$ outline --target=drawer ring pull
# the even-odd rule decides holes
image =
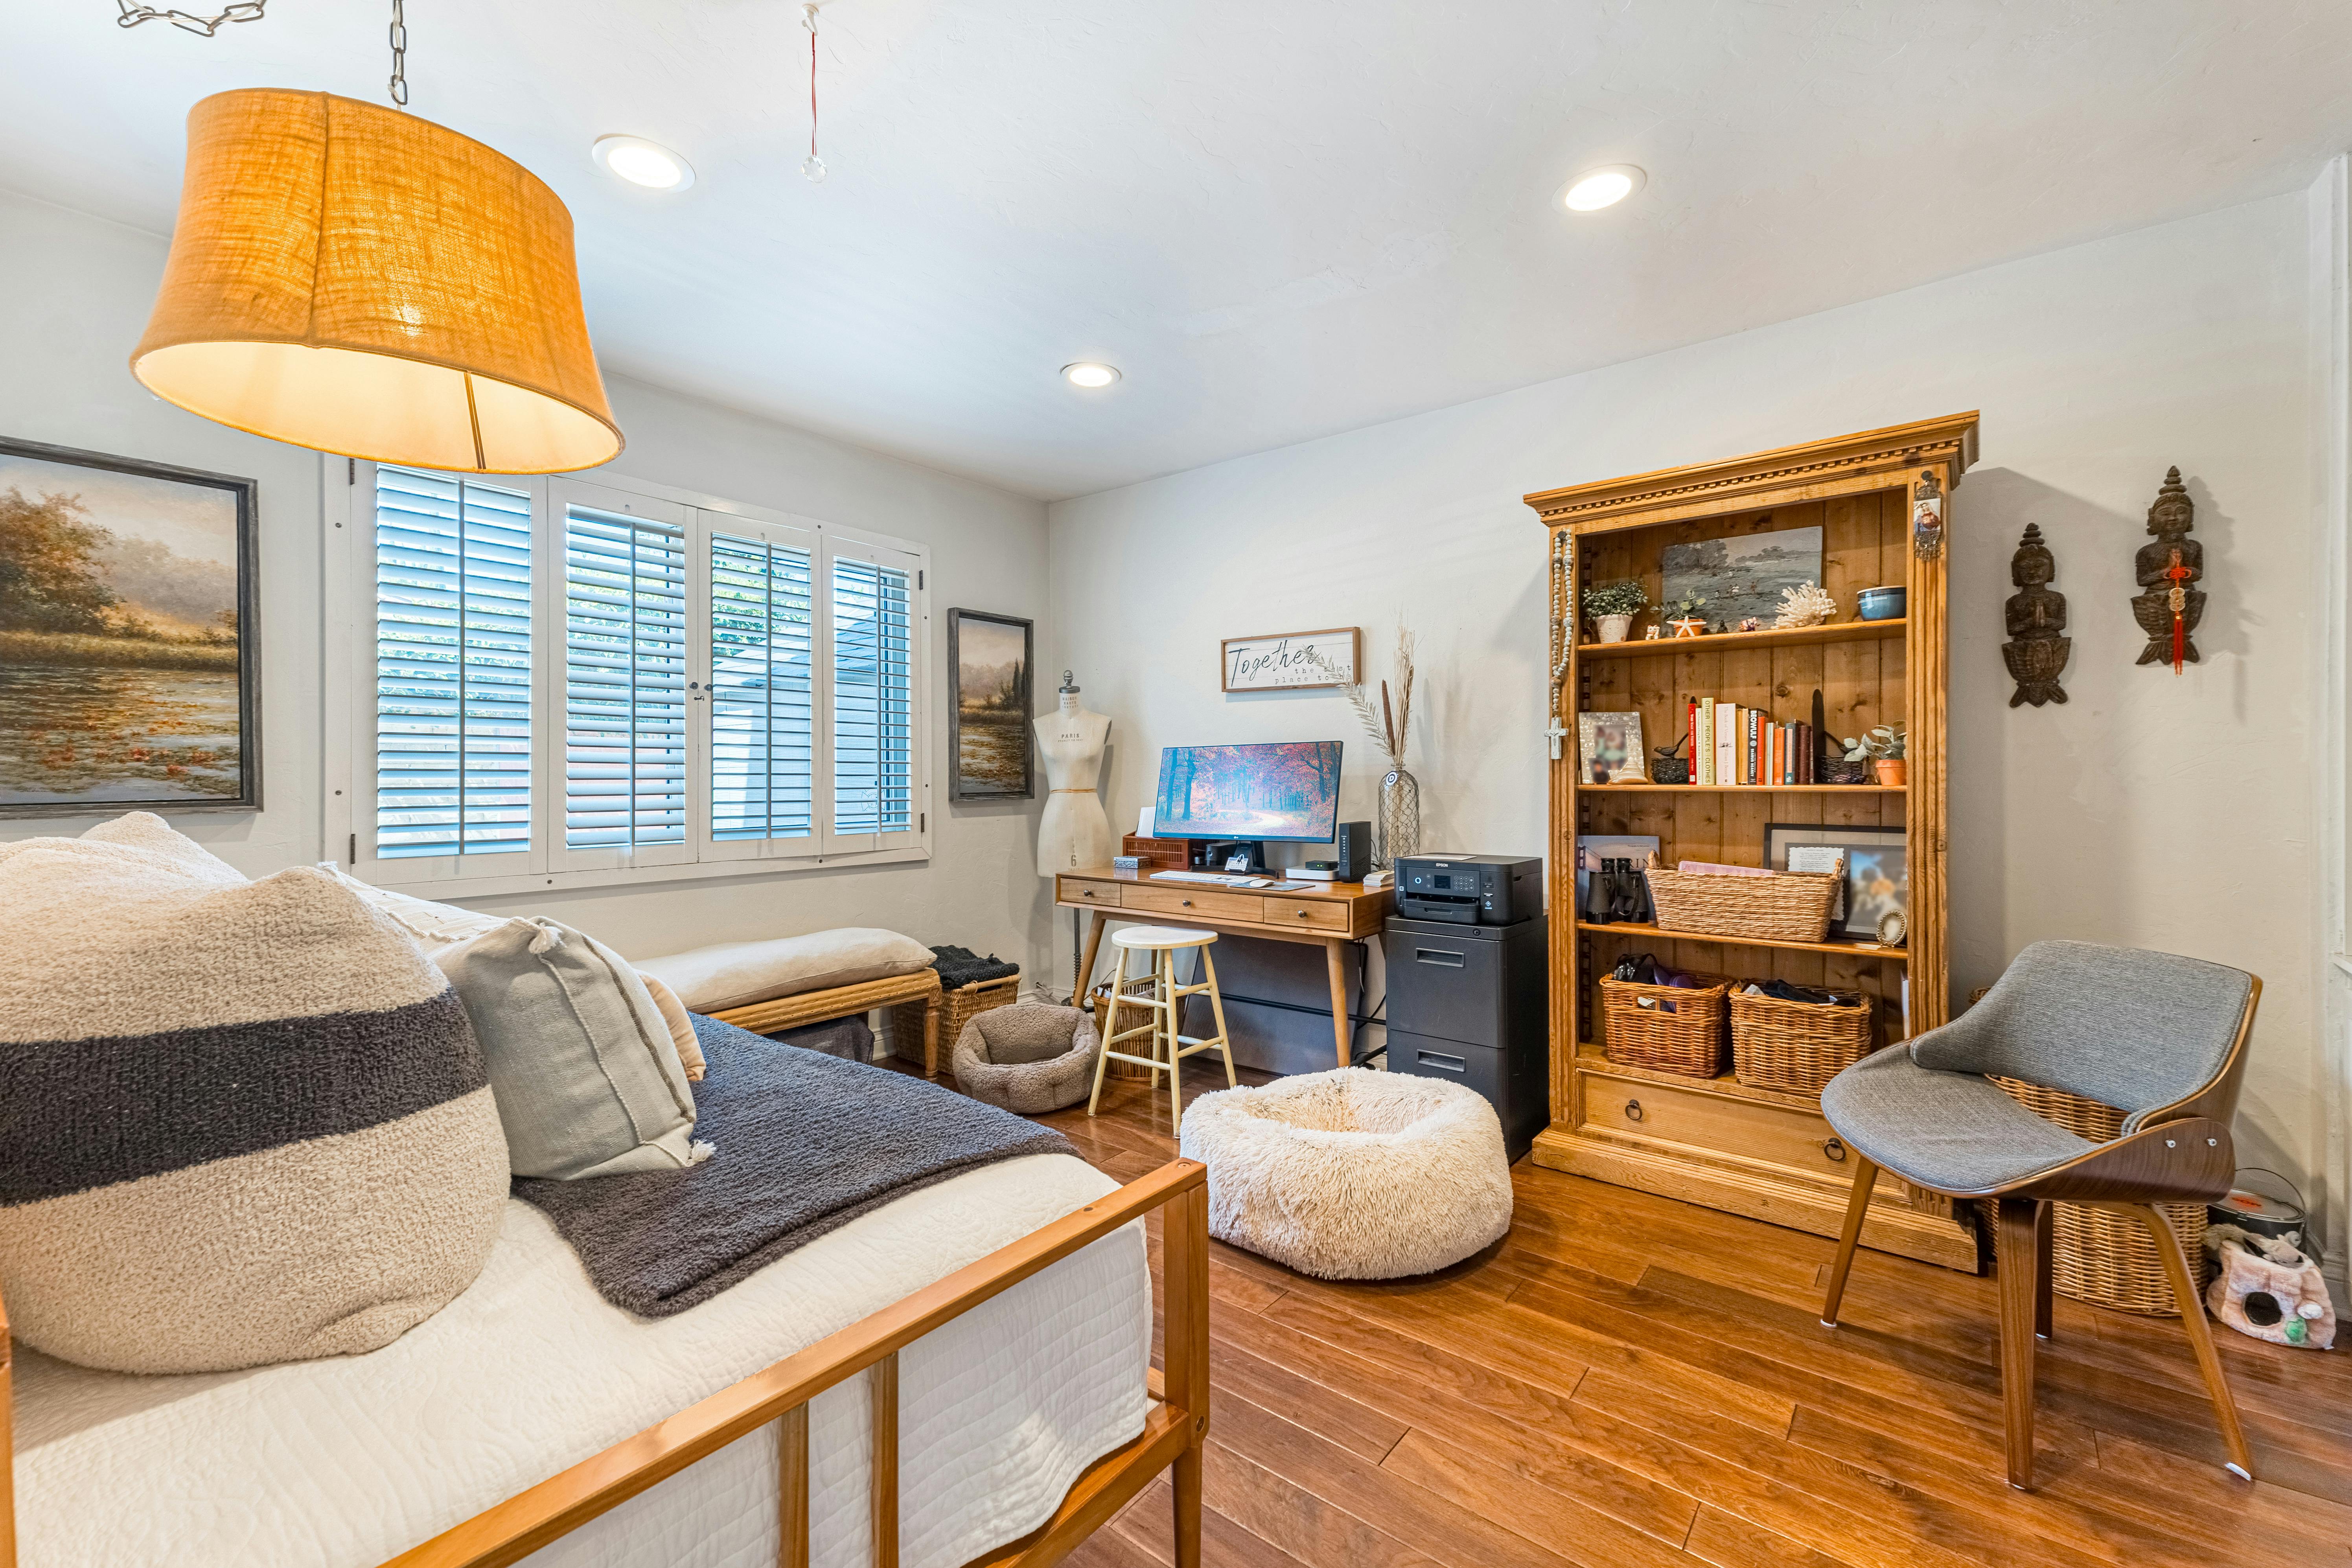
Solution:
[[[1843,1163],[1847,1159],[1847,1148],[1839,1138],[1833,1137],[1824,1142],[1822,1147],[1824,1155],[1832,1162]]]
[[[1629,1100],[1624,1109],[1624,1113],[1628,1120],[1638,1122],[1643,1121],[1646,1114],[1639,1100]]]

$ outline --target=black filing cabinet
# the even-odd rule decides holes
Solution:
[[[1547,921],[1541,915],[1509,925],[1491,926],[1390,918],[1383,931],[1387,995],[1387,1057],[1389,1070],[1462,1082],[1489,1099],[1500,1118],[1509,1159],[1519,1160],[1549,1120]]]

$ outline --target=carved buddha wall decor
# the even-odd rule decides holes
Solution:
[[[2002,647],[2004,661],[2018,685],[2009,705],[2063,703],[2069,700],[2058,679],[2071,655],[2071,639],[2063,635],[2068,611],[2064,596],[2049,586],[2055,574],[2055,560],[2036,525],[2028,523],[2012,560],[2011,575],[2018,591],[2005,602],[2005,620],[2010,640]]]
[[[2149,640],[2136,662],[2140,665],[2171,662],[2177,674],[2185,662],[2201,662],[2193,639],[2208,596],[2193,585],[2203,574],[2201,543],[2188,537],[2193,527],[2193,503],[2182,485],[2177,466],[2170,468],[2148,515],[2146,531],[2155,538],[2136,553],[2136,579],[2142,590],[2131,601],[2136,620]]]

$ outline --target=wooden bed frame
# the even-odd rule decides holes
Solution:
[[[944,1007],[941,984],[936,969],[926,969],[908,974],[793,995],[709,1013],[706,1016],[764,1035],[809,1024],[826,1022],[896,1004],[920,1003],[924,1006],[923,1057],[925,1076],[938,1077],[940,1016]]]
[[[876,1568],[898,1568],[898,1352],[912,1342],[1132,1221],[1164,1207],[1163,1368],[1147,1377],[1150,1405],[1142,1435],[1086,1468],[1045,1525],[974,1560],[967,1568],[1051,1568],[1172,1464],[1177,1568],[1198,1568],[1201,1559],[1202,1444],[1209,1423],[1207,1281],[1208,1215],[1205,1166],[1180,1159],[1032,1233],[937,1282],[398,1555],[383,1568],[504,1568],[769,1422],[780,1424],[780,1568],[806,1568],[810,1562],[808,1402],[870,1368],[874,1441],[870,1499]],[[16,1568],[12,1465],[0,1464],[0,1568]],[[11,1352],[4,1303],[0,1303],[0,1458],[10,1455]]]

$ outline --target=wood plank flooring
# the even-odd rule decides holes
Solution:
[[[1205,1561],[1221,1568],[1954,1568],[1963,1564],[2190,1566],[2238,1561],[2352,1564],[2352,1357],[2272,1347],[2216,1329],[2265,1479],[2251,1487],[2223,1472],[2221,1447],[2179,1326],[2059,1301],[2055,1340],[2042,1352],[2037,1492],[2017,1493],[2004,1484],[1993,1282],[1866,1251],[1858,1259],[1841,1330],[1817,1323],[1829,1240],[1522,1164],[1516,1171],[1517,1222],[1505,1241],[1440,1276],[1391,1284],[1329,1285],[1220,1244],[1211,1266],[1213,1412],[1206,1470]],[[1175,1153],[1165,1095],[1115,1082],[1097,1118],[1079,1109],[1045,1118],[1108,1175],[1132,1180]],[[1069,1560],[1082,1568],[1141,1568],[1171,1563],[1171,1494],[1163,1479]],[[1197,1060],[1186,1071],[1187,1101],[1223,1079]]]

